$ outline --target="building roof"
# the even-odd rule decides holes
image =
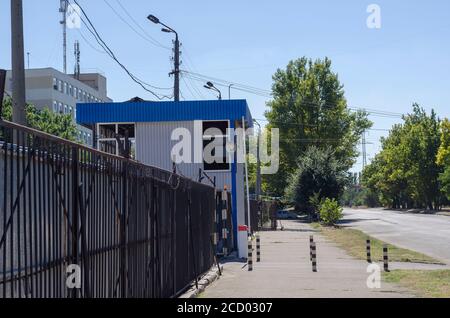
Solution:
[[[87,103],[77,104],[76,112],[77,124],[88,125],[98,123],[142,122],[166,122],[181,121],[204,120],[242,120],[243,116],[249,126],[253,127],[253,120],[249,109],[246,100],[204,100],[200,101],[182,101],[176,102],[168,101],[156,102],[152,101],[136,102],[110,103]]]

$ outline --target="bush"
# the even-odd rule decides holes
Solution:
[[[313,146],[308,148],[304,154],[298,160],[298,169],[290,178],[288,187],[285,195],[287,199],[294,203],[297,210],[309,214],[314,217],[316,213],[316,204],[320,202],[325,198],[329,198],[340,199],[345,186],[349,180],[346,166],[344,162],[338,159],[333,149],[329,147],[323,149]]]
[[[329,226],[335,225],[343,216],[343,212],[342,214],[343,209],[339,204],[337,200],[333,199],[326,198],[321,204],[319,210],[320,216],[320,220],[326,225],[331,225]]]

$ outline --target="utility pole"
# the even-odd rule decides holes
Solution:
[[[12,72],[12,88],[13,122],[23,125],[26,125],[25,105],[26,104],[25,89],[25,80],[24,57],[24,47],[23,24],[23,19],[22,0],[11,0],[11,24]]]
[[[78,81],[80,77],[80,48],[79,41],[75,41],[74,46],[75,67],[74,70],[74,76]]]
[[[66,0],[60,0],[60,7],[59,11],[62,15],[62,19],[60,23],[63,27],[63,71],[66,75],[67,73],[67,58],[66,54],[67,50],[67,17],[68,1]]]
[[[180,45],[178,35],[175,31],[176,39],[175,37],[174,48],[175,49],[174,56],[174,72],[173,70],[174,78],[174,100],[179,102],[180,98],[179,78],[180,74]]]

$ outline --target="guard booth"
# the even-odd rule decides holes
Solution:
[[[204,171],[214,183],[216,190],[221,194],[225,187],[230,193],[230,222],[229,227],[232,245],[228,247],[237,250],[239,257],[247,257],[247,233],[238,232],[240,226],[246,225],[245,208],[246,204],[245,185],[245,163],[239,161],[238,144],[241,138],[236,131],[253,127],[253,120],[246,100],[181,101],[177,102],[168,101],[160,102],[135,100],[121,103],[86,103],[77,105],[76,114],[77,123],[93,129],[95,133],[94,146],[100,150],[119,154],[119,142],[123,141],[126,133],[131,143],[131,153],[134,160],[170,171],[174,168],[174,152],[179,154],[182,160],[175,163],[175,167],[178,173],[199,182],[212,184],[207,178],[199,178]],[[223,151],[213,150],[214,161],[206,160],[203,155],[214,140],[215,147]]]

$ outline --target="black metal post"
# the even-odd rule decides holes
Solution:
[[[78,150],[75,146],[72,149],[72,191],[73,195],[72,204],[72,236],[71,241],[72,245],[71,250],[72,248],[72,259],[71,264],[78,264],[78,230],[79,226],[78,224],[79,196],[78,191],[79,173],[78,175],[79,169],[79,163]],[[77,298],[77,289],[73,287],[72,292],[72,298]]]
[[[4,117],[3,116],[3,104],[5,87],[6,77],[6,70],[0,69],[0,118]]]

